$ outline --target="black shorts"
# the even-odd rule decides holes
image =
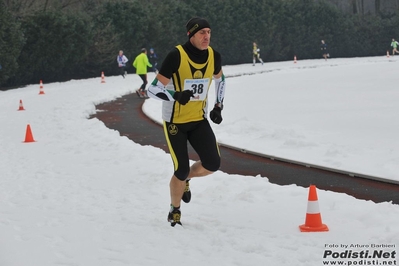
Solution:
[[[181,124],[177,124],[166,122],[164,122],[164,132],[169,149],[174,165],[174,175],[180,180],[185,180],[188,176],[190,170],[187,141],[189,142],[198,155],[203,167],[208,170],[213,172],[219,169],[221,160],[218,145],[212,129],[207,119],[199,121]]]

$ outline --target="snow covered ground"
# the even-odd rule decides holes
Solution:
[[[208,177],[191,180],[192,202],[181,207],[183,227],[170,227],[166,220],[169,204],[169,180],[172,173],[172,161],[162,149],[137,144],[107,128],[98,119],[87,119],[95,110],[95,105],[133,92],[141,83],[137,75],[128,75],[126,79],[106,76],[106,83],[100,83],[100,78],[48,84],[44,83],[44,95],[39,95],[39,84],[0,93],[0,266],[39,266],[70,265],[76,266],[175,265],[330,265],[341,262],[345,265],[396,265],[399,240],[399,205],[359,200],[341,193],[317,190],[322,220],[331,230],[321,233],[301,233],[298,226],[304,223],[307,209],[308,189],[293,185],[281,186],[269,183],[267,177],[230,175],[219,171]],[[228,78],[222,125],[213,125],[219,142],[258,152],[310,163],[399,181],[399,93],[397,89],[396,58],[369,57],[363,58],[339,59],[268,63],[254,66],[250,64],[223,67]],[[160,102],[150,99],[144,104],[144,111],[155,120],[160,119]],[[37,142],[23,143],[28,123]],[[25,111],[17,111],[19,100],[23,101]],[[209,98],[214,98],[212,86]],[[149,82],[155,77],[150,73]]]
[[[225,99],[224,120],[222,126],[214,126],[219,142],[252,151],[330,168],[393,180],[399,182],[399,91],[397,87],[398,76],[396,59],[381,57],[322,60],[304,60],[297,63],[289,62],[268,63],[263,66],[242,65],[225,67],[224,72],[229,76]],[[159,101],[147,101],[144,107],[147,114],[155,120],[161,121]]]

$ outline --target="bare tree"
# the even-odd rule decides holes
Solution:
[[[352,1],[353,13],[356,14],[364,14],[364,0],[350,0]]]
[[[375,0],[375,13],[378,14],[381,12],[381,5],[380,0]]]
[[[120,37],[113,32],[111,22],[103,26],[105,27],[93,29],[95,31],[92,38],[93,41],[91,46],[87,52],[86,56],[86,60],[87,70],[93,73],[98,70],[91,67],[97,65],[110,65],[115,59],[114,52],[118,50],[117,44],[119,43],[118,38]]]

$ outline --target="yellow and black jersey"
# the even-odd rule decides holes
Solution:
[[[257,45],[254,45],[253,48],[253,55],[258,55],[258,54],[260,50],[261,49],[258,49]]]
[[[162,109],[162,117],[164,121],[174,123],[184,123],[203,120],[207,116],[208,93],[212,81],[212,77],[220,72],[221,68],[221,55],[210,47],[206,50],[199,50],[193,46],[189,41],[183,45],[176,46],[176,48],[168,54],[163,63],[159,73],[164,76],[172,80],[165,89],[170,90],[181,91],[189,89],[193,91],[195,96],[185,105],[181,105],[176,101],[164,101]]]

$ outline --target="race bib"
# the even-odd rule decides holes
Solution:
[[[202,101],[206,99],[206,97],[209,85],[210,80],[209,78],[205,78],[203,79],[186,79],[184,85],[184,90],[192,90],[194,94],[194,97],[190,99],[192,100],[190,101]]]

